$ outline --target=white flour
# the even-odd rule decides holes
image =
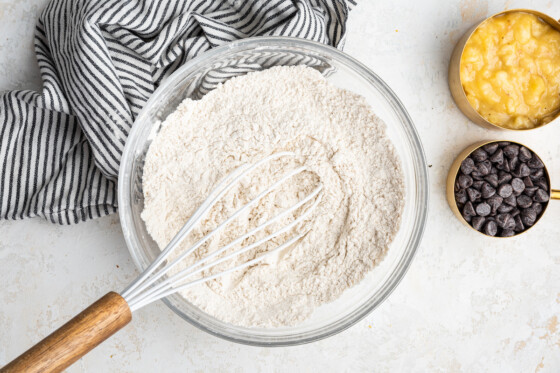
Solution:
[[[296,234],[311,229],[305,237],[275,258],[230,275],[183,291],[182,295],[201,309],[221,320],[239,325],[268,327],[297,324],[307,318],[317,306],[335,299],[346,289],[358,283],[383,257],[399,227],[404,201],[403,178],[398,157],[385,134],[385,127],[361,96],[332,86],[314,69],[301,67],[278,67],[229,80],[199,101],[186,100],[167,118],[147,153],[143,179],[145,206],[142,216],[150,233],[161,248],[167,244],[214,187],[232,170],[244,163],[257,161],[273,153],[288,150],[297,153],[297,159],[282,158],[253,173],[237,188],[228,193],[183,245],[179,251],[187,249],[190,245],[232,214],[236,209],[298,165],[306,165],[309,171],[287,181],[280,190],[269,195],[252,210],[180,265],[184,268],[209,252],[219,248],[298,201],[321,182],[324,187],[322,198],[312,218],[271,242],[245,254],[233,263],[221,264],[220,269],[245,262],[279,245]],[[254,242],[258,238],[249,238],[243,244]],[[272,232],[276,226],[259,236]]]

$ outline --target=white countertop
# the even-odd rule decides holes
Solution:
[[[499,372],[560,372],[560,203],[552,202],[541,222],[527,234],[507,240],[489,239],[464,227],[452,214],[445,200],[445,177],[453,158],[470,143],[487,138],[508,138],[524,142],[536,150],[546,163],[557,188],[560,183],[560,123],[524,134],[484,130],[469,122],[454,105],[447,86],[447,65],[453,46],[464,31],[481,18],[507,8],[523,7],[537,9],[560,19],[560,1],[454,1],[362,1],[351,14],[345,51],[363,62],[384,79],[403,101],[417,127],[424,144],[429,164],[431,195],[429,219],[423,242],[407,275],[394,293],[375,311],[347,331],[313,344],[287,348],[257,348],[230,343],[209,335],[186,323],[160,302],[134,313],[134,322],[75,364],[68,372],[286,371]],[[55,226],[40,219],[0,223],[0,366],[111,289],[118,291],[137,275],[122,237],[118,217],[114,215],[74,226]],[[32,37],[36,18],[47,0],[0,0],[0,89],[40,88],[40,79],[32,48]]]

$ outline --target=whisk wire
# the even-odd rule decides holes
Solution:
[[[237,168],[224,179],[218,185],[210,194],[207,198],[188,220],[185,224],[162,251],[158,256],[144,271],[141,275],[126,288],[122,291],[121,296],[126,299],[130,294],[152,274],[154,270],[158,268],[168,256],[177,246],[192,230],[202,214],[207,211],[209,206],[215,201],[217,202],[217,197],[213,198],[214,195],[223,191],[225,192],[228,186],[233,184],[231,183],[225,186],[226,182],[237,176],[250,166],[246,164]]]
[[[156,285],[143,294],[130,300],[132,304],[148,299],[152,301],[159,299],[158,294],[173,288],[174,292],[179,291],[180,287],[174,285],[183,282],[192,276],[242,254],[259,246],[290,230],[309,216],[320,201],[318,197],[313,204],[302,214],[296,219],[281,229],[255,242],[201,267],[193,271],[193,269],[201,265],[239,243],[244,239],[258,232],[287,214],[302,206],[318,195],[322,188],[320,184],[315,190],[297,204],[286,210],[280,213],[273,218],[262,224],[248,233],[239,237],[221,249],[214,252],[188,267]],[[220,273],[215,276],[206,277],[205,282],[230,272],[232,271],[228,270]],[[275,248],[262,256],[261,260],[270,253],[275,252]]]
[[[187,283],[182,283],[190,277],[244,253],[261,245],[290,230],[309,216],[319,203],[323,187],[321,183],[309,194],[292,206],[286,209],[264,223],[237,238],[220,249],[213,252],[200,260],[177,273],[156,284],[155,283],[170,272],[169,271],[200,247],[242,213],[257,203],[268,194],[290,178],[306,170],[305,166],[300,167],[288,173],[235,212],[187,250],[173,260],[162,267],[164,262],[198,223],[228,191],[246,175],[264,163],[285,156],[295,156],[294,152],[279,152],[271,155],[255,163],[240,166],[222,180],[153,262],[140,276],[121,293],[133,311],[155,301],[196,284],[208,281],[249,266],[293,244],[306,235],[308,231],[291,238],[282,244],[251,260],[215,274],[200,278]],[[315,201],[300,216],[282,228],[253,243],[209,263],[207,262],[274,223],[281,218],[303,206],[315,198]]]
[[[290,246],[305,236],[309,231],[309,230],[292,238],[281,245],[254,259],[241,264],[219,273],[210,276],[195,280],[177,287],[175,287],[165,292],[159,294],[149,299],[140,301],[134,304],[129,304],[131,310],[134,311],[143,307],[155,301],[197,284],[209,281],[227,274],[250,266],[264,259],[269,256]]]
[[[197,222],[201,219],[203,215],[211,209],[219,200],[233,185],[241,180],[244,176],[264,163],[274,159],[286,156],[295,156],[294,152],[280,152],[271,155],[251,165],[245,164],[237,168],[222,180],[184,225],[157,257],[136,280],[131,283],[120,295],[127,300],[128,300],[132,292],[146,280],[165,260],[179,244],[192,230]],[[228,183],[232,178],[233,180]]]
[[[186,257],[191,254],[221,230],[243,212],[245,211],[254,205],[269,193],[278,187],[284,182],[290,178],[306,170],[306,167],[299,167],[284,176],[264,191],[259,194],[249,202],[239,209],[227,219],[216,227],[216,228],[197,242],[191,247],[162,269],[151,278],[147,280],[144,284],[140,285],[133,294],[127,295],[132,299],[134,295],[140,293],[167,273],[170,269],[174,267]],[[185,232],[179,232],[185,235],[179,239],[177,245],[181,242],[184,237],[190,233],[190,230]],[[212,208],[213,204],[210,204],[208,208]]]

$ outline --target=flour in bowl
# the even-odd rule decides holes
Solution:
[[[182,244],[178,252],[183,251],[226,219],[237,209],[297,166],[306,165],[306,171],[288,180],[249,211],[181,263],[176,270],[184,268],[269,219],[311,192],[321,183],[324,188],[318,205],[311,217],[288,232],[236,259],[204,272],[208,275],[250,260],[278,246],[294,235],[307,233],[302,239],[273,258],[221,278],[180,291],[187,300],[218,319],[241,326],[275,327],[298,324],[308,318],[316,307],[339,297],[344,290],[356,284],[382,260],[399,228],[404,202],[404,183],[399,159],[390,140],[386,136],[384,123],[377,118],[363,97],[331,85],[314,68],[298,67],[277,67],[231,79],[197,101],[187,99],[166,119],[146,155],[143,179],[145,206],[142,216],[150,234],[161,248],[165,247],[216,185],[233,170],[243,164],[255,162],[271,154],[286,151],[294,152],[297,156],[279,158],[247,176],[240,185],[226,194]],[[259,236],[247,238],[237,249],[273,231],[273,226]]]

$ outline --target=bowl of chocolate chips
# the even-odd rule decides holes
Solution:
[[[512,237],[527,231],[539,221],[551,199],[560,199],[560,191],[551,189],[550,178],[545,165],[537,154],[528,147],[514,141],[498,141],[492,140],[475,143],[463,150],[453,163],[447,178],[447,197],[449,205],[459,219],[472,228],[488,236],[497,237]]]

